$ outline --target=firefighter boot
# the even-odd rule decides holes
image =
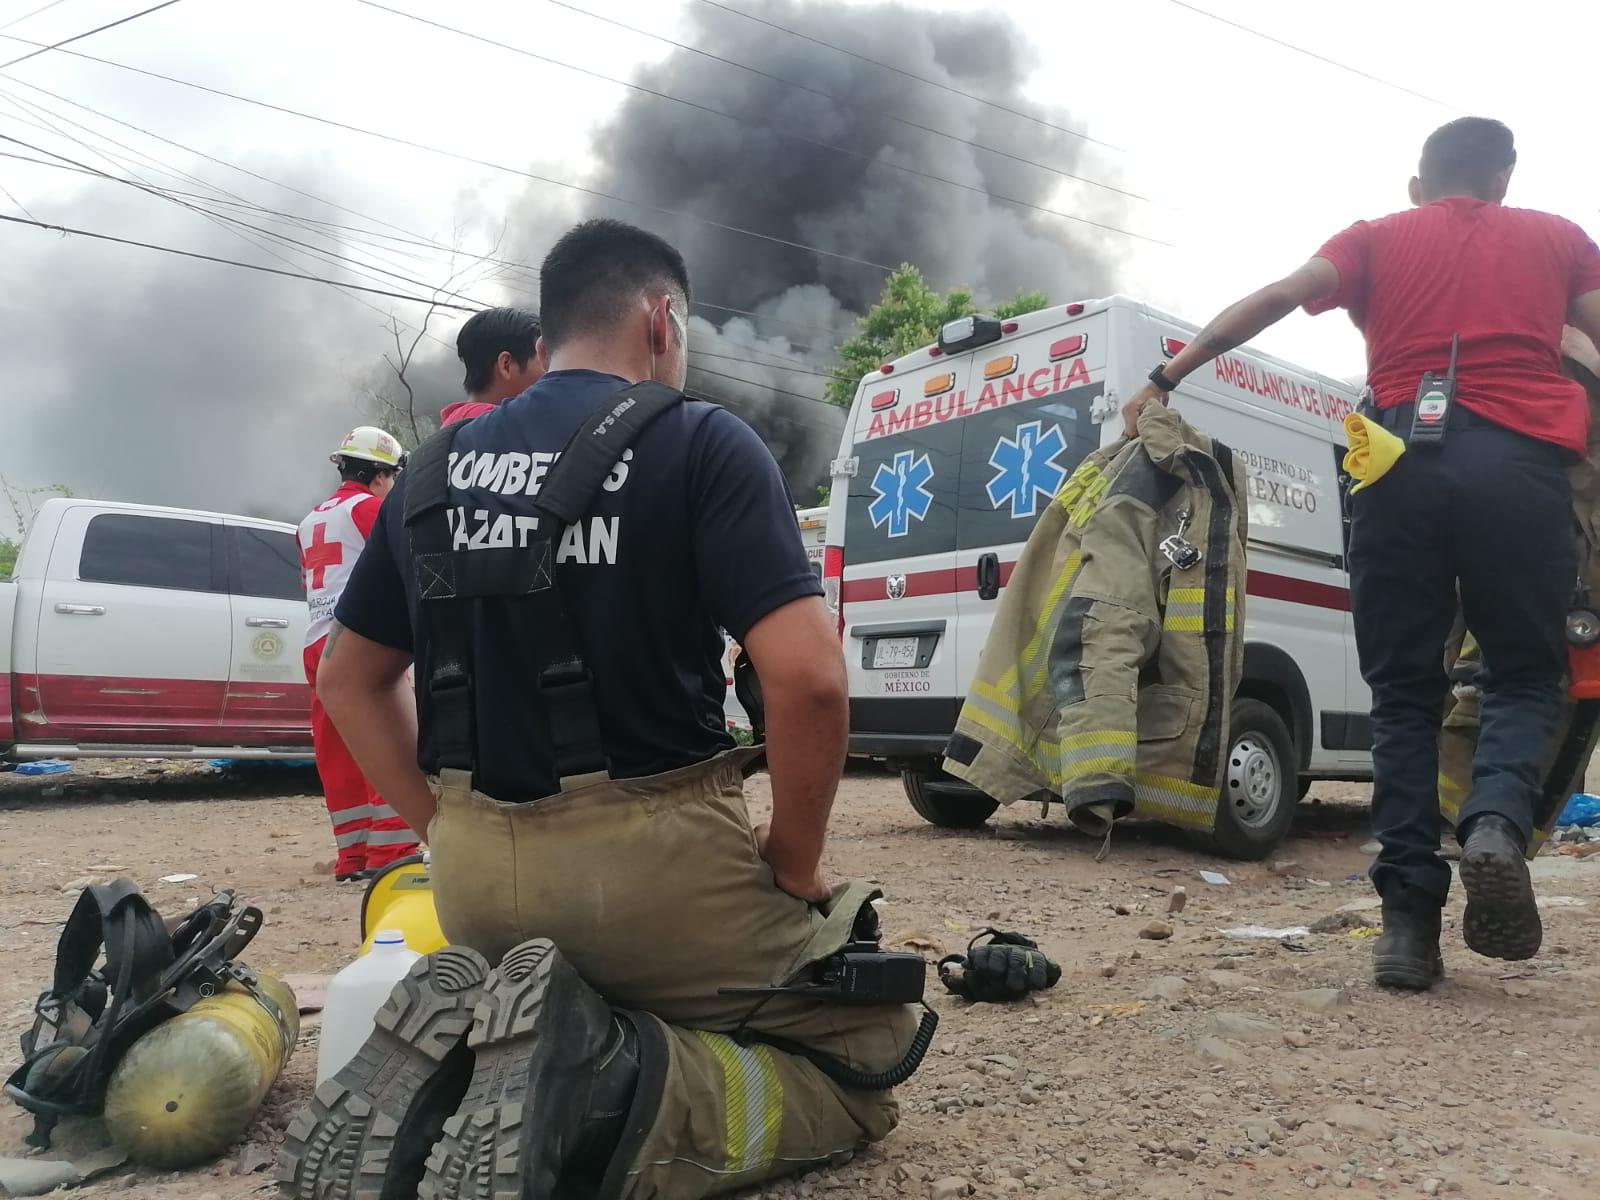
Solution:
[[[1525,856],[1523,840],[1511,822],[1497,814],[1485,813],[1472,820],[1463,841],[1460,875],[1468,897],[1463,927],[1464,938],[1469,949],[1488,957],[1514,961],[1532,958],[1542,943],[1542,925]]]
[[[416,1196],[429,1152],[466,1091],[473,1067],[467,1036],[489,972],[488,961],[471,949],[451,946],[417,961],[375,1017],[374,1032],[350,1062],[318,1087],[312,1100],[289,1125],[277,1168],[281,1191],[290,1200],[406,1200]]]
[[[1374,946],[1374,980],[1380,986],[1415,991],[1429,990],[1444,973],[1440,944],[1441,936],[1441,906],[1436,903],[1407,896],[1384,900],[1382,911],[1382,931]]]
[[[639,1041],[630,1020],[613,1013],[548,939],[533,939],[511,950],[490,980],[467,1041],[475,1053],[475,1069],[467,1091],[427,1164],[419,1200],[452,1200],[463,1195],[495,1200],[541,1200],[592,1195],[619,1142],[639,1076]]]

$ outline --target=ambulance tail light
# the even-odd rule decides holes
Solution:
[[[842,643],[844,634],[845,623],[842,593],[842,575],[844,563],[844,551],[842,546],[827,545],[824,550],[823,573],[824,601],[827,607],[835,618],[837,633]]]
[[[1185,349],[1187,343],[1179,339],[1170,337],[1162,337],[1161,342],[1161,350],[1164,357],[1170,359]]]
[[[1081,315],[1085,310],[1085,305],[1080,302],[1074,302],[1065,306],[1065,310],[1068,315],[1073,316]]]

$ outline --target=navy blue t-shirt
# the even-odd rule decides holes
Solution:
[[[774,458],[753,430],[731,413],[707,402],[687,401],[654,420],[615,466],[585,519],[568,528],[556,553],[557,582],[593,675],[601,735],[615,777],[641,777],[700,762],[733,745],[723,715],[725,685],[723,629],[739,640],[765,615],[798,598],[822,593],[802,546],[788,489]],[[556,371],[514,399],[461,427],[450,466],[455,548],[524,546],[534,542],[531,501],[550,465],[586,416],[627,384],[616,377],[589,371]],[[543,660],[525,600],[482,601],[473,631],[478,789],[511,803],[536,799],[555,792],[548,729],[533,680]],[[339,623],[366,638],[415,654],[419,687],[420,765],[430,774],[438,768],[424,686],[431,667],[428,647],[415,645],[417,596],[404,520],[404,473],[387,500],[335,611]]]

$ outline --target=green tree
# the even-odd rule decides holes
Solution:
[[[850,406],[861,378],[884,362],[935,342],[941,325],[980,311],[970,290],[957,288],[942,296],[928,284],[917,267],[904,263],[888,277],[878,301],[861,321],[856,335],[836,348],[839,360],[825,389],[826,400],[843,408]],[[1026,291],[992,308],[992,315],[1003,318],[1034,311],[1050,304],[1043,292]]]

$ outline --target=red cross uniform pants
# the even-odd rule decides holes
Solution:
[[[305,649],[304,662],[307,679],[312,689],[311,720],[316,763],[332,824],[337,851],[335,874],[344,875],[386,866],[397,859],[416,853],[419,845],[416,835],[369,784],[316,695],[316,675],[326,639],[321,639]]]

